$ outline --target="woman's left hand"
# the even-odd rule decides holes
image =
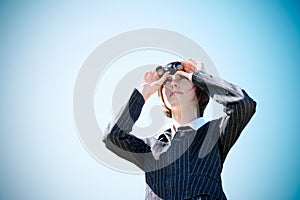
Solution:
[[[186,78],[190,80],[191,80],[191,77],[193,73],[192,72],[190,73],[183,71],[178,71],[175,73]]]
[[[201,62],[194,60],[196,59],[189,58],[188,61],[181,61],[182,65],[183,66],[185,71],[189,73],[191,73],[197,70],[200,70],[205,72],[204,64]]]

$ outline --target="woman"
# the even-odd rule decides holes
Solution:
[[[167,71],[160,77],[156,71],[146,72],[144,77],[145,83],[139,90],[134,90],[126,106],[121,109],[120,114],[107,126],[104,142],[109,149],[121,157],[135,164],[145,172],[146,180],[146,199],[150,200],[157,199],[200,199],[204,200],[219,199],[226,199],[222,186],[221,178],[222,166],[229,151],[255,112],[256,102],[248,96],[246,92],[239,87],[220,79],[207,74],[204,69],[196,70],[196,62],[191,59],[187,61],[181,61],[183,69],[172,75]],[[158,92],[166,116],[172,118],[173,126],[166,130],[158,136],[142,139],[130,134],[133,126],[140,114],[145,101],[156,92]],[[225,115],[217,119],[204,123],[203,113],[210,97],[223,106]]]

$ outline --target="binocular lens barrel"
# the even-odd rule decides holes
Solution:
[[[181,62],[173,62],[171,63],[170,63],[163,67],[164,66],[160,66],[156,67],[156,72],[158,73],[159,77],[163,76],[164,73],[169,72],[170,72],[170,75],[174,75],[177,71],[181,71],[183,70],[183,66],[182,66]]]

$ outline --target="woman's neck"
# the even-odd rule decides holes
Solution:
[[[183,125],[188,123],[198,118],[198,110],[197,106],[193,105],[187,105],[185,106],[179,106],[175,108],[172,108],[172,120],[175,120],[179,125]]]

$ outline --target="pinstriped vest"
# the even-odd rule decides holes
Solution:
[[[192,129],[183,129],[179,128],[174,137],[170,142],[168,141],[162,136],[158,138],[163,140],[151,144],[152,151],[157,149],[157,150],[163,153],[153,151],[153,154],[157,153],[155,162],[149,158],[149,162],[145,163],[146,168],[145,172],[147,186],[146,187],[146,199],[163,199],[167,200],[182,199],[186,199],[197,195],[206,194],[210,194],[212,197],[220,199],[226,199],[225,193],[223,193],[220,174],[221,174],[223,161],[219,149],[218,137],[213,137],[214,131],[207,131],[214,128],[211,125],[215,122],[208,122],[196,131]],[[168,150],[163,150],[157,146],[165,147]],[[166,132],[170,132],[170,130],[166,130]]]

